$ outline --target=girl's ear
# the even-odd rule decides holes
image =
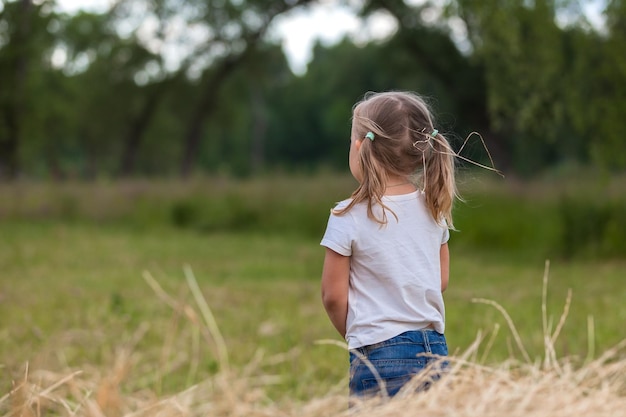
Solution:
[[[355,149],[358,151],[360,151],[360,148],[362,144],[363,140],[364,139],[356,139],[355,142]]]

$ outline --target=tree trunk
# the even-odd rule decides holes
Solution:
[[[0,178],[13,179],[17,176],[18,168],[18,160],[17,155],[19,139],[19,123],[17,115],[16,102],[6,103],[3,109],[2,116],[4,123],[4,127],[0,132],[5,132],[0,138]]]
[[[20,168],[18,155],[21,132],[21,121],[23,108],[24,86],[28,68],[28,38],[30,31],[30,16],[32,5],[32,0],[20,0],[18,25],[15,36],[5,48],[14,48],[15,54],[13,61],[9,63],[10,72],[5,87],[7,92],[1,118],[5,128],[0,128],[0,178],[13,179],[17,177]]]
[[[195,158],[199,151],[204,127],[204,122],[213,111],[218,97],[219,87],[229,75],[244,59],[251,47],[249,43],[244,52],[236,56],[230,56],[220,62],[210,78],[206,83],[199,102],[193,114],[186,133],[180,172],[182,177],[188,177],[191,173],[195,162]]]
[[[254,84],[250,86],[251,91],[251,106],[252,118],[251,131],[250,135],[251,139],[250,155],[251,169],[252,173],[257,173],[262,170],[264,163],[264,148],[265,136],[268,126],[267,117],[265,109],[266,107],[260,90]]]
[[[168,81],[164,81],[154,87],[150,94],[148,94],[139,113],[131,121],[128,131],[123,141],[123,150],[120,163],[119,174],[123,177],[128,177],[135,173],[137,160],[144,135],[163,97],[169,83]]]

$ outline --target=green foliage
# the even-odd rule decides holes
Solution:
[[[53,23],[54,17],[48,4],[34,4],[30,1],[2,3],[0,11],[0,177],[15,177],[19,171],[22,158],[21,138],[39,134],[43,128],[36,123],[26,124],[28,120],[38,121],[37,115],[46,109],[35,98],[42,89],[49,67],[45,61],[45,57],[54,41],[52,34],[47,30],[47,26]]]
[[[607,9],[607,16],[609,36],[596,44],[599,50],[594,52],[586,51],[594,54],[594,59],[590,61],[588,65],[590,80],[595,93],[584,104],[590,117],[586,118],[588,128],[585,132],[587,138],[592,138],[590,151],[593,160],[599,164],[614,170],[626,170],[626,154],[623,149],[625,142],[624,136],[619,131],[623,123],[623,115],[626,110],[626,100],[622,99],[626,96],[626,58],[622,52],[626,46],[626,32],[624,28],[626,21],[626,6],[623,1],[611,1]]]
[[[607,2],[605,31],[592,27],[576,2],[451,0],[443,3],[372,0],[351,7],[364,19],[381,10],[396,21],[397,30],[387,39],[358,43],[347,37],[334,45],[316,44],[307,73],[299,77],[291,73],[277,41],[263,36],[275,17],[295,7],[309,5],[309,0],[266,2],[255,0],[178,2],[161,0],[134,7],[132,2],[121,2],[106,13],[57,14],[48,2],[7,1],[0,11],[0,113],[0,175],[29,177],[86,178],[141,175],[162,176],[205,172],[246,176],[282,170],[315,172],[319,167],[344,167],[352,105],[367,91],[411,89],[425,95],[436,112],[438,127],[459,142],[471,131],[480,131],[501,170],[528,177],[562,164],[594,164],[615,173],[626,168],[626,142],[621,134],[625,81],[625,9],[622,1]],[[172,29],[182,23],[189,33],[206,34],[207,39],[196,43]],[[170,53],[174,48],[181,60],[173,65]],[[152,27],[141,26],[142,21],[156,22]],[[485,161],[484,152],[476,158]]]
[[[455,225],[460,232],[452,234],[451,245],[455,245],[465,248],[481,248],[502,253],[516,252],[519,257],[530,257],[549,258],[554,256],[558,245],[559,229],[557,208],[554,201],[538,202],[528,196],[507,195],[475,195],[467,196],[467,203],[458,203],[455,213]]]
[[[288,195],[281,195],[268,198],[259,195],[254,198],[250,198],[250,193],[241,189],[236,189],[222,195],[202,196],[190,196],[179,200],[165,203],[170,205],[171,218],[171,225],[178,227],[204,233],[227,232],[255,232],[272,234],[276,233],[299,236],[316,238],[321,236],[327,220],[332,203],[322,198],[322,195],[302,198]]]
[[[563,95],[572,80],[563,78],[566,68],[563,51],[563,33],[555,21],[556,9],[547,2],[539,1],[530,6],[528,2],[518,1],[504,3],[496,1],[489,2],[459,1],[463,9],[462,15],[469,28],[476,58],[484,67],[486,83],[487,108],[490,118],[491,128],[502,136],[517,172],[527,174],[558,161],[563,149],[571,139],[562,130],[566,123],[564,110],[565,102]]]
[[[242,196],[234,195],[221,196],[219,199],[196,198],[192,198],[174,202],[171,207],[171,219],[174,226],[208,232],[225,231],[234,232],[244,230],[254,230],[259,228],[260,218],[260,213],[253,208],[247,205]]]
[[[562,200],[560,204],[560,216],[562,220],[562,231],[560,239],[560,246],[563,254],[567,257],[623,257],[626,252],[626,240],[623,235],[626,228],[626,200],[609,199],[603,200],[576,198],[569,197]]]
[[[314,177],[298,176],[266,176],[253,179],[235,179],[224,177],[198,178],[190,182],[144,182],[49,184],[17,184],[0,189],[0,219],[19,221],[56,221],[78,223],[93,222],[124,225],[138,230],[172,227],[204,234],[253,232],[263,234],[277,234],[320,239],[333,204],[348,197],[356,184],[349,175],[325,173]],[[506,181],[483,188],[464,184],[481,182],[461,173],[463,202],[457,203],[454,211],[455,225],[458,231],[452,233],[451,245],[461,249],[480,249],[504,254],[514,252],[518,258],[587,257],[593,259],[619,258],[626,256],[626,237],[623,233],[626,208],[622,177],[616,177],[604,185],[596,180],[557,180],[552,184],[546,183],[510,184]],[[580,194],[580,187],[587,190],[584,198]]]

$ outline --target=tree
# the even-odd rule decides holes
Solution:
[[[0,177],[15,178],[21,170],[19,152],[25,133],[25,122],[28,112],[34,111],[37,104],[32,93],[30,82],[34,72],[39,71],[40,56],[50,45],[51,38],[46,31],[46,27],[52,13],[45,4],[36,5],[30,0],[21,0],[6,3],[0,11],[0,27],[4,28],[0,35],[0,79],[2,83],[0,87]]]
[[[500,145],[511,158],[518,172],[531,172],[554,160],[555,150],[564,120],[563,82],[562,77],[564,71],[563,56],[562,31],[556,26],[554,4],[549,1],[535,1],[533,5],[522,0],[509,2],[460,0],[457,4],[459,14],[465,23],[474,56],[484,69],[487,109],[491,129],[500,139]]]
[[[246,62],[262,39],[268,27],[275,17],[294,8],[308,4],[312,0],[284,0],[269,3],[260,1],[234,2],[208,2],[205,11],[204,18],[215,34],[211,42],[225,51],[218,56],[212,57],[212,63],[203,73],[200,95],[187,126],[184,141],[180,172],[182,176],[188,176],[191,172],[196,154],[198,153],[203,135],[204,123],[214,110],[217,103],[217,91],[226,78],[238,67]]]
[[[583,67],[584,71],[580,73],[580,79],[588,83],[589,95],[579,97],[575,112],[585,121],[579,125],[585,141],[589,144],[591,157],[595,163],[610,170],[626,170],[626,140],[623,135],[624,119],[626,112],[626,56],[624,52],[626,48],[626,2],[619,0],[611,0],[606,8],[607,32],[606,38],[594,36],[592,44],[582,52],[585,62]]]

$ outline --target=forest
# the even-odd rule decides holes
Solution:
[[[320,169],[345,169],[351,107],[366,91],[411,90],[426,96],[438,118],[438,128],[454,139],[457,149],[472,131],[482,135],[498,169],[514,177],[526,178],[554,169],[567,172],[586,166],[613,173],[626,169],[626,141],[625,134],[626,96],[626,2],[619,0],[600,2],[534,0],[454,0],[415,2],[392,0],[337,1],[338,5],[351,8],[363,23],[375,16],[385,16],[396,25],[389,37],[358,41],[348,36],[336,44],[317,43],[305,74],[293,74],[277,37],[268,35],[278,17],[316,4],[314,0],[284,0],[268,2],[257,0],[119,0],[103,13],[80,11],[70,14],[55,7],[54,1],[12,0],[0,4],[0,176],[5,180],[30,178],[46,180],[145,177],[188,177],[195,174],[224,174],[243,177],[266,172],[313,172]],[[593,22],[585,11],[590,3],[603,6],[601,23]],[[479,161],[487,157],[482,147],[472,146],[467,156]]]

